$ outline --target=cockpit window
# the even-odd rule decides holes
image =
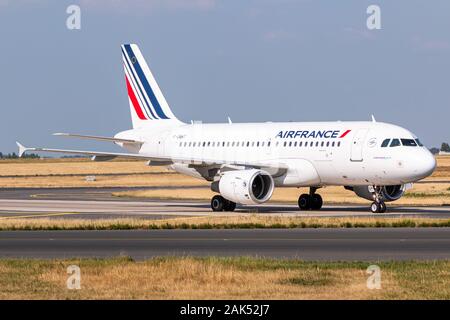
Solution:
[[[390,139],[386,139],[382,142],[381,147],[387,147],[389,145]]]
[[[400,140],[398,139],[393,139],[390,145],[390,147],[394,147],[402,145],[400,143]]]
[[[401,139],[402,145],[405,146],[411,146],[413,147],[418,145],[416,143],[415,140],[411,139]]]
[[[415,143],[416,142],[418,146],[422,147],[423,145],[420,141],[419,139],[415,139]]]

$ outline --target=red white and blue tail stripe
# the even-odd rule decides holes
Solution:
[[[144,125],[149,120],[167,120],[172,119],[178,121],[170,109],[170,108],[140,51],[139,47],[135,44],[125,44],[121,46],[127,89],[132,117],[133,127],[138,127]]]

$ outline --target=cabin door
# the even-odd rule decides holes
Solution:
[[[368,132],[368,129],[364,128],[365,129],[359,129],[353,137],[351,148],[351,155],[350,160],[355,162],[359,162],[363,161],[363,149],[365,138]]]

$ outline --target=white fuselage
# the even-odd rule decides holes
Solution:
[[[181,173],[210,180],[205,172],[198,169],[203,164],[206,170],[213,168],[216,162],[245,167],[245,163],[257,163],[273,167],[277,165],[288,170],[281,170],[279,175],[274,174],[276,186],[376,185],[395,185],[417,181],[431,174],[436,165],[433,155],[423,146],[412,146],[402,145],[381,147],[382,142],[388,139],[406,139],[410,142],[417,139],[410,131],[395,125],[378,122],[295,122],[269,123],[182,124],[177,126],[163,126],[157,125],[125,131],[115,135],[119,138],[130,138],[145,142],[138,151],[134,146],[121,145],[132,152],[136,152],[154,157],[171,158],[173,162],[172,168]]]

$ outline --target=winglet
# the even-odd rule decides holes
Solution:
[[[30,150],[18,142],[16,142],[17,145],[19,149],[19,153],[18,156],[21,157],[22,157],[23,154],[28,150]]]
[[[371,116],[372,122],[376,122],[376,120],[373,114]]]
[[[232,121],[230,117],[228,115],[228,123],[231,124],[232,124]]]

